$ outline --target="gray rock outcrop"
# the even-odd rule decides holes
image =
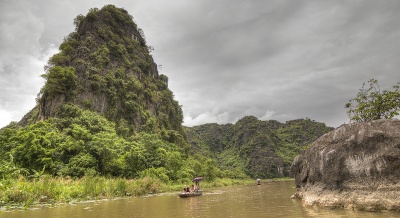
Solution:
[[[291,169],[298,190],[293,196],[300,199],[307,205],[312,205],[359,210],[377,211],[381,210],[400,211],[400,120],[377,120],[370,122],[356,123],[343,125],[336,129],[322,136],[313,143],[311,147],[294,159]]]

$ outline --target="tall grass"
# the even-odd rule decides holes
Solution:
[[[182,181],[178,182],[162,183],[159,179],[147,177],[138,179],[108,178],[102,177],[84,177],[79,179],[75,179],[58,177],[44,176],[34,179],[28,179],[22,176],[17,179],[6,179],[0,180],[0,207],[9,207],[18,206],[27,207],[38,204],[48,204],[67,203],[73,201],[80,201],[104,199],[109,199],[118,197],[133,196],[138,196],[157,193],[182,190],[184,185],[191,185],[190,181]],[[224,186],[254,184],[255,180],[223,179],[217,179],[213,181],[203,181],[201,184],[201,189]]]
[[[18,205],[23,206],[28,206],[33,204],[46,203],[52,204],[66,202],[121,197],[135,195],[133,196],[138,196],[151,193],[158,193],[162,184],[158,179],[152,178],[145,178],[134,180],[129,180],[120,178],[86,177],[79,179],[75,179],[56,177],[44,176],[38,179],[32,180],[21,177],[14,179],[0,180],[0,206]]]

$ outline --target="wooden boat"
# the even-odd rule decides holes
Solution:
[[[200,187],[199,183],[205,178],[201,177],[197,177],[192,180],[192,182],[195,182],[196,186],[196,188],[194,192],[185,192],[178,194],[180,198],[181,197],[183,198],[188,197],[194,197],[202,195],[202,193],[203,191],[199,189]]]
[[[190,192],[185,193],[181,193],[180,192],[179,197],[185,198],[186,197],[194,197],[202,195],[202,191],[201,190],[199,191],[190,193]]]

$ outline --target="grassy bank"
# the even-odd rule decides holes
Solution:
[[[77,201],[101,199],[128,196],[138,196],[150,193],[158,193],[162,184],[158,179],[148,178],[133,180],[128,180],[119,178],[111,179],[100,177],[86,177],[79,179],[70,179],[50,177],[45,176],[34,180],[29,180],[24,177],[17,179],[0,180],[0,207],[17,206],[28,207],[31,205],[44,203],[48,204],[67,203],[71,201]]]
[[[22,208],[40,204],[54,204],[82,201],[104,199],[110,199],[118,197],[135,196],[139,196],[152,193],[153,194],[165,192],[178,191],[182,190],[183,185],[190,185],[190,179],[184,182],[166,183],[162,183],[159,179],[146,177],[146,178],[128,180],[120,178],[90,177],[86,177],[79,179],[74,179],[57,177],[43,176],[41,178],[35,179],[29,179],[22,177],[15,179],[0,180],[0,207],[3,209],[13,208],[15,207]],[[254,184],[255,180],[223,179],[217,179],[213,181],[204,181],[200,184],[202,189],[225,186],[238,185]]]

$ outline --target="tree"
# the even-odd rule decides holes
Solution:
[[[49,96],[55,96],[58,94],[65,94],[67,98],[68,97],[72,97],[76,92],[77,84],[78,84],[77,80],[78,78],[75,72],[75,68],[71,67],[63,67],[57,66],[50,68],[48,73],[42,75],[43,78],[47,79],[47,81],[45,85],[40,92],[45,93]]]
[[[344,107],[349,109],[347,113],[349,115],[350,121],[362,122],[380,119],[390,119],[399,114],[400,108],[400,82],[393,86],[394,90],[390,91],[385,90],[381,91],[376,79],[372,79],[368,81],[369,86],[368,88],[364,82],[356,98],[350,100]]]
[[[81,14],[80,14],[75,18],[73,23],[75,27],[75,31],[78,31],[79,27],[79,26],[83,20],[84,20],[85,16]]]

